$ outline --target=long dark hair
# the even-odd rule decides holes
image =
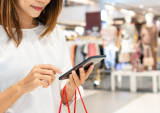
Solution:
[[[21,27],[19,23],[18,15],[16,11],[17,5],[17,0],[0,0],[0,21],[3,28],[7,34],[9,38],[9,40],[13,40],[16,46],[17,48],[21,42],[23,34],[22,33]],[[63,0],[51,0],[49,4],[45,7],[44,12],[43,10],[39,17],[35,18],[39,21],[41,22],[46,26],[43,28],[47,28],[44,32],[40,37],[40,39],[44,38],[42,37],[49,34],[52,32],[56,25],[58,17],[61,11],[63,4]],[[14,32],[13,33],[12,27],[12,23],[15,27],[16,31]],[[16,33],[17,35],[17,40],[14,34]],[[6,27],[8,27],[8,31],[7,29]]]

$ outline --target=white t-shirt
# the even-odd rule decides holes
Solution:
[[[39,26],[36,27],[31,29],[22,29],[23,34],[23,38],[22,41],[17,49],[16,48],[13,42],[11,40],[7,45],[6,43],[8,39],[8,37],[1,25],[0,28],[0,92],[2,92],[14,84],[26,77],[36,64],[51,64],[56,67],[62,70],[63,74],[72,68],[72,66],[68,49],[66,42],[65,37],[62,30],[57,24],[55,28],[48,36],[43,37],[41,40],[38,39],[41,33],[42,34],[41,30],[44,26],[43,24],[39,22]],[[66,81],[59,81],[59,76],[60,78],[61,74],[57,74],[55,75],[56,79],[48,88],[43,88],[43,86],[38,87],[38,88],[31,92],[25,94],[18,99],[5,113],[58,113],[60,102],[61,100],[60,91],[64,86]],[[61,113],[64,113],[63,106],[62,109]],[[83,94],[83,90],[81,90],[82,92],[82,96]]]

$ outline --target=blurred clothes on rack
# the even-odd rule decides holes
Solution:
[[[96,47],[94,43],[89,43],[88,50],[88,57],[95,56],[97,55],[96,51]]]
[[[75,54],[76,45],[73,45],[72,47],[71,56],[72,65],[74,68],[74,64]]]
[[[85,59],[85,54],[83,52],[83,45],[77,45],[75,53],[75,61],[74,62],[75,66],[84,61]]]
[[[82,40],[78,41],[67,41],[68,46],[70,50],[70,53],[72,64],[73,67],[77,65],[82,62],[89,57],[99,55],[103,55],[101,51],[101,48],[100,47],[102,46],[102,42],[101,44],[98,40],[91,40],[93,41],[89,40]]]
[[[99,45],[100,51],[100,55],[104,55],[104,53],[103,46],[101,45]],[[104,61],[103,59],[100,63],[100,68],[103,68]]]

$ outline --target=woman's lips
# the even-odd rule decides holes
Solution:
[[[32,6],[35,10],[40,11],[42,11],[43,8],[41,7]]]

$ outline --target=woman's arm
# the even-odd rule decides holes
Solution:
[[[74,97],[75,92],[76,88],[66,88],[66,90],[69,103]],[[64,95],[63,98],[63,104],[66,104],[66,99]],[[62,96],[63,89],[61,90],[61,94]]]
[[[0,94],[0,113],[3,113],[17,101],[23,94],[28,93],[34,91],[37,87],[42,86],[44,87],[42,88],[46,88],[54,82],[55,78],[55,74],[58,73],[62,74],[61,73],[60,69],[59,69],[55,67],[50,64],[38,64],[40,65],[35,65],[28,75],[25,78],[18,82],[13,85],[1,93]],[[44,81],[41,80],[46,80]],[[48,82],[44,82],[46,81],[47,81]]]
[[[1,93],[0,94],[0,113],[3,113],[13,105],[24,93],[23,88],[17,83],[13,85]]]

